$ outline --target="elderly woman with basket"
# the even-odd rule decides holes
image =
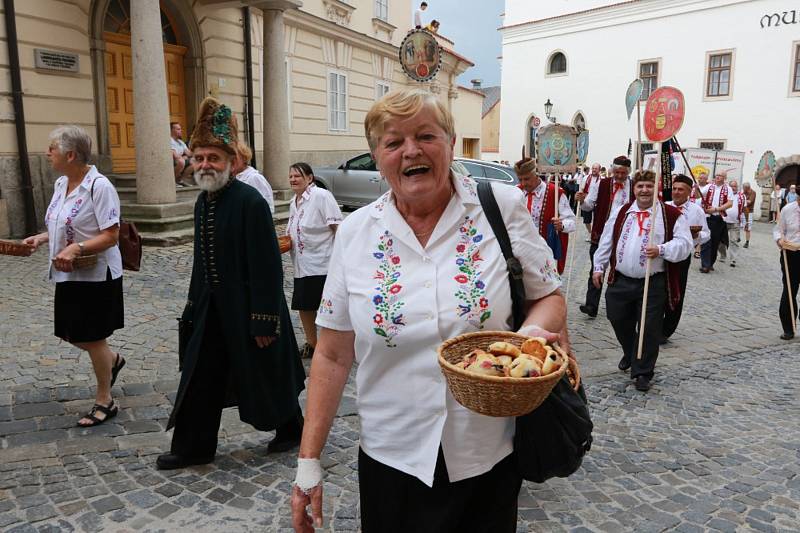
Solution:
[[[294,285],[291,309],[298,310],[306,338],[306,342],[301,351],[302,358],[312,358],[317,344],[317,331],[315,322],[322,295],[332,251],[336,231],[343,217],[336,201],[330,192],[315,185],[313,171],[305,161],[292,164],[289,170],[289,184],[295,194],[290,203],[290,214],[285,233],[291,240],[291,255],[294,271]]]
[[[50,268],[47,276],[55,284],[54,323],[56,336],[89,353],[97,383],[95,403],[90,412],[78,421],[78,426],[87,427],[98,425],[115,416],[119,410],[111,397],[111,390],[119,372],[125,364],[125,359],[111,351],[106,339],[117,329],[122,329],[124,320],[122,280],[122,260],[118,244],[120,217],[120,203],[116,190],[109,180],[88,163],[91,153],[91,138],[82,128],[69,125],[56,128],[51,134],[47,156],[54,170],[63,174],[55,183],[53,196],[45,215],[46,232],[29,237],[23,241],[35,251],[42,244],[49,243]]]
[[[512,303],[506,261],[479,200],[476,181],[450,172],[455,138],[453,117],[435,96],[420,90],[391,92],[373,105],[365,120],[366,136],[373,155],[391,190],[368,206],[348,216],[339,229],[317,319],[321,332],[310,374],[306,418],[292,498],[293,525],[296,531],[310,531],[322,525],[322,472],[319,460],[354,360],[358,362],[356,378],[361,434],[358,460],[362,529],[366,532],[405,531],[461,531],[516,532],[517,500],[522,481],[513,459],[514,418],[482,416],[455,402],[437,361],[436,349],[445,340],[468,332],[511,329]],[[565,324],[565,306],[551,251],[532,225],[518,189],[499,185],[492,188],[516,256],[522,264],[528,312],[520,332],[556,341]]]

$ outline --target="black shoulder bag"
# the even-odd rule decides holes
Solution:
[[[565,375],[556,385],[550,395],[537,409],[526,415],[517,417],[514,444],[516,466],[522,478],[534,482],[541,483],[553,477],[568,477],[580,467],[584,455],[591,447],[593,426],[589,413],[585,392],[582,383],[576,393]],[[525,318],[525,292],[522,266],[513,253],[509,236],[490,185],[482,182],[478,186],[479,200],[500,246],[507,264],[512,301],[513,326],[515,330],[520,328]]]

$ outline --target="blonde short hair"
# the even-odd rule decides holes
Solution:
[[[240,141],[237,141],[235,150],[237,154],[245,163],[249,163],[252,158],[252,151],[247,144]]]
[[[447,134],[451,140],[456,137],[453,117],[441,101],[432,93],[418,89],[392,91],[373,104],[366,116],[364,124],[365,128],[365,133],[370,149],[374,151],[380,138],[383,134],[388,121],[392,119],[408,119],[427,107],[432,113],[437,123]]]

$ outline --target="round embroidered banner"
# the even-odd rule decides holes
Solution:
[[[772,181],[777,164],[775,155],[772,151],[768,150],[762,156],[758,164],[756,172],[756,180],[759,186],[768,186],[772,184]]]
[[[441,49],[434,36],[425,29],[413,29],[404,37],[399,49],[399,57],[400,63],[406,75],[418,82],[426,82],[432,80],[438,72],[441,66]]]
[[[676,135],[683,123],[685,112],[684,98],[682,92],[676,88],[668,86],[662,86],[652,92],[647,101],[644,117],[644,127],[647,138],[653,142],[664,142]]]

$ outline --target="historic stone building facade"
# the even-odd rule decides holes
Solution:
[[[14,13],[26,141],[35,218],[39,226],[55,180],[45,158],[48,133],[59,124],[81,124],[93,137],[98,167],[114,179],[123,202],[123,216],[137,222],[145,234],[184,240],[190,229],[195,188],[175,189],[169,152],[169,122],[180,122],[189,137],[200,101],[210,93],[231,107],[238,118],[242,138],[253,144],[259,166],[281,198],[288,187],[288,164],[301,159],[317,166],[334,164],[368,149],[363,134],[363,119],[372,102],[389,90],[415,84],[404,75],[398,61],[398,47],[410,25],[411,0],[110,0],[17,0]],[[27,179],[19,166],[20,140],[16,125],[18,111],[14,103],[5,25],[0,30],[0,67],[5,74],[0,78],[0,236],[25,234]],[[439,96],[457,116],[460,137],[455,146],[459,155],[465,146],[480,154],[480,118],[482,98],[457,84],[455,78],[473,64],[454,51],[454,43],[442,37],[443,63],[437,78],[424,86]]]

